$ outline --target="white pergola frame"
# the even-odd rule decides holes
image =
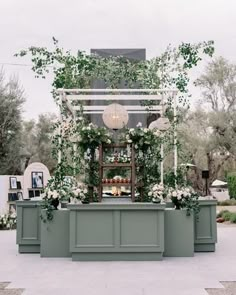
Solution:
[[[147,101],[152,100],[161,102],[156,106],[146,107],[148,106],[142,106],[138,103],[137,105],[123,105],[126,109],[129,115],[130,114],[159,113],[162,116],[164,113],[164,104],[165,96],[171,97],[173,102],[174,118],[174,171],[175,177],[177,174],[177,166],[178,162],[177,147],[177,133],[176,129],[177,115],[177,103],[176,98],[178,91],[177,89],[58,89],[57,92],[59,96],[59,106],[60,110],[63,102],[64,102],[71,113],[74,119],[76,118],[76,112],[80,110],[80,106],[73,105],[73,101],[107,101],[111,102],[116,101],[125,101],[129,100],[136,101]],[[107,105],[98,105],[83,105],[83,114],[102,114]],[[164,155],[163,143],[161,146],[161,158],[162,158],[160,171],[161,173],[161,183],[163,183],[164,175],[164,167],[163,163]],[[61,161],[61,151],[59,151],[58,160],[59,164]],[[61,111],[60,111],[59,118],[62,121]]]

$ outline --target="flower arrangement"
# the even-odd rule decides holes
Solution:
[[[136,177],[138,185],[137,191],[141,197],[140,200],[145,201],[150,201],[150,197],[147,195],[150,191],[150,187],[154,185],[159,179],[160,171],[159,167],[161,158],[161,145],[162,139],[157,131],[153,129],[143,128],[142,127],[141,123],[139,123],[136,128],[130,128],[125,131],[124,139],[126,143],[132,144],[135,153],[136,173]]]
[[[198,200],[199,196],[193,189],[192,187],[178,187],[176,188],[170,188],[168,189],[167,198],[171,200],[175,206],[176,209],[186,208],[187,210],[187,215],[190,215],[192,210],[197,216],[198,214],[200,209]]]
[[[106,158],[106,162],[109,163],[130,163],[131,159],[131,157],[126,154],[122,153],[122,152],[118,153],[116,154],[118,155],[108,156]]]
[[[17,220],[16,213],[9,213],[11,212],[7,213],[2,215],[0,215],[0,229],[14,229],[16,228],[16,224]]]
[[[140,150],[138,149],[144,150],[158,141],[160,141],[159,136],[160,134],[158,130],[153,130],[146,128],[141,128],[143,127],[139,124],[138,123],[137,128],[131,128],[126,130],[125,135],[125,141],[128,143],[133,143],[136,150]]]
[[[165,200],[166,195],[164,187],[162,184],[154,184],[151,188],[149,192],[148,193],[148,197],[150,197],[153,202],[158,202],[158,203],[166,201]]]
[[[110,134],[107,129],[103,127],[99,127],[92,123],[90,123],[86,126],[84,126],[78,130],[79,136],[80,136],[80,140],[79,144],[84,150],[85,151],[89,148],[93,150],[94,149],[98,148],[101,144],[105,143],[107,144],[111,144],[112,140],[112,138]]]
[[[42,213],[40,217],[45,223],[47,220],[50,221],[53,219],[53,210],[57,210],[57,208],[61,200],[67,200],[72,196],[73,196],[72,188],[74,184],[75,181],[71,178],[72,182],[68,182],[65,178],[56,177],[52,177],[48,182],[47,186],[44,189],[40,196],[41,196],[43,201],[41,205],[42,209],[46,209],[46,218]]]
[[[73,189],[72,193],[73,193],[75,199],[81,200],[83,202],[87,202],[88,204],[89,200],[89,197],[88,188],[85,184],[81,184],[79,185]]]

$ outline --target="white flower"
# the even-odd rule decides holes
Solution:
[[[142,128],[142,123],[140,122],[139,121],[136,127],[140,128],[141,126]]]
[[[187,198],[188,196],[189,198],[189,194],[186,190],[184,193],[183,191],[183,196]]]
[[[111,140],[109,138],[107,141],[108,144],[111,144]]]
[[[152,192],[148,192],[148,196],[151,197],[152,196]]]
[[[132,143],[132,140],[130,139],[126,141],[129,143]]]
[[[75,191],[76,194],[80,194],[81,190],[80,188],[77,188]]]
[[[144,130],[144,133],[146,133],[148,132],[148,128],[144,128],[143,132]]]
[[[161,131],[157,129],[154,133],[155,136],[159,137],[161,133]]]
[[[172,197],[177,197],[177,195],[176,191],[173,191],[172,193]]]
[[[16,218],[16,212],[14,212],[11,214],[11,218]]]
[[[52,193],[52,198],[55,199],[59,197],[57,196],[59,196],[57,191],[55,189]]]

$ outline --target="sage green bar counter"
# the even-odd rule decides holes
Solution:
[[[69,257],[72,255],[69,251],[69,210],[65,209],[60,210],[53,210],[53,220],[45,223],[41,219],[41,244],[40,253],[41,257]],[[42,214],[45,218],[46,213],[45,210],[42,210]]]
[[[217,235],[216,214],[216,210],[217,200],[201,200],[199,201],[200,207],[199,219],[194,221],[194,248],[195,252],[214,252],[215,250],[215,245],[217,241]]]
[[[35,201],[29,200],[30,201],[23,200],[25,201],[16,201],[17,207],[17,239],[18,249],[19,253],[40,253],[40,242],[41,238],[40,219],[40,215],[41,209],[39,201]]]
[[[164,216],[165,204],[139,203],[130,203],[108,204],[99,203],[97,204],[84,204],[68,205],[67,207],[70,211],[70,251],[72,254],[72,260],[84,261],[127,260],[162,260],[164,249]]]
[[[173,208],[166,208],[165,211],[165,246],[164,257],[189,257],[194,256],[194,222],[193,213],[189,216],[186,215],[186,210],[176,210]]]

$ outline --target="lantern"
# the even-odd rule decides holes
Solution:
[[[102,116],[104,124],[109,128],[115,130],[121,129],[122,128],[127,125],[129,119],[127,110],[122,105],[115,103],[113,103],[106,107],[103,113],[103,116]]]
[[[150,123],[152,124],[149,125],[149,129],[157,129],[161,131],[165,131],[169,129],[170,127],[170,122],[168,118],[164,117],[161,117],[156,120]]]

